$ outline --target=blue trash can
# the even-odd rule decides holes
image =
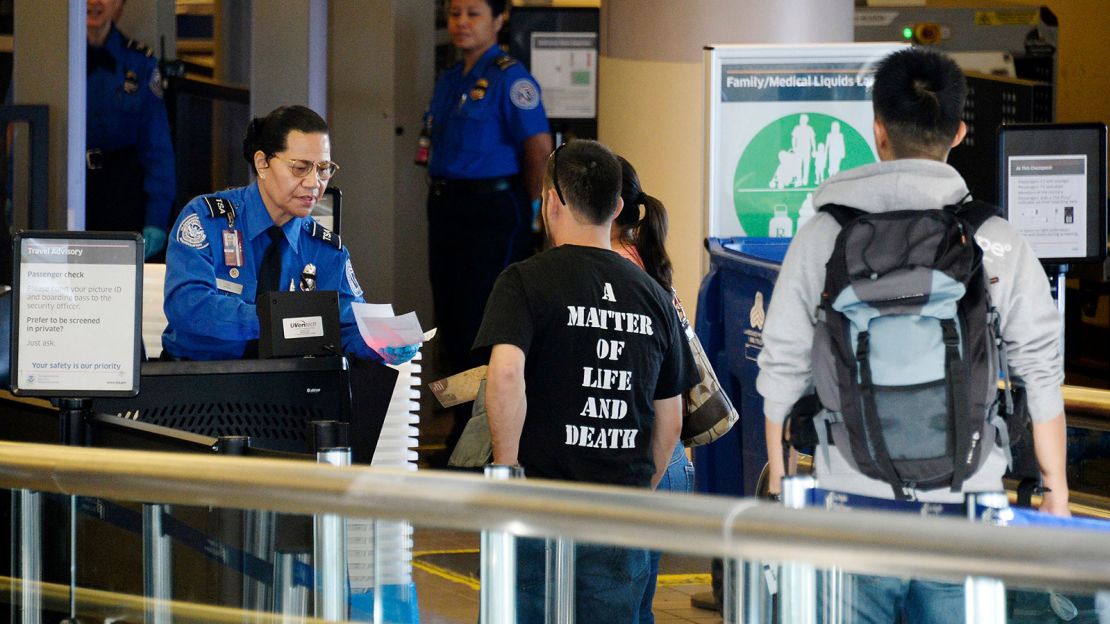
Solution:
[[[695,330],[720,380],[721,384],[740,414],[740,421],[729,433],[713,443],[694,449],[698,492],[738,496],[753,496],[767,456],[764,435],[763,401],[756,391],[755,382],[758,373],[757,358],[762,348],[762,329],[768,302],[790,239],[746,237],[726,239],[708,238],[706,244],[710,257],[710,268],[700,287],[695,325]]]

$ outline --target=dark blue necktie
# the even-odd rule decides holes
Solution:
[[[275,225],[269,228],[266,232],[271,241],[264,253],[258,275],[256,298],[256,304],[265,293],[278,290],[280,286],[282,252],[281,244],[284,237],[281,227]]]

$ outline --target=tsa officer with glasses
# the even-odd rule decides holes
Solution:
[[[486,301],[498,274],[508,265],[532,254],[533,201],[537,207],[545,162],[552,149],[552,140],[538,85],[522,64],[502,52],[496,39],[507,18],[507,0],[447,0],[448,32],[455,47],[461,54],[461,61],[439,76],[426,116],[416,163],[428,165],[431,182],[427,206],[429,226],[429,265],[435,315],[451,371],[456,372],[477,365],[469,351],[481,321]],[[468,413],[456,416],[456,426],[449,439],[449,445],[458,438]]]
[[[163,352],[172,359],[212,360],[256,357],[260,327],[255,302],[268,291],[333,290],[339,294],[342,347],[345,354],[397,364],[412,359],[420,345],[389,348],[378,354],[363,342],[356,325],[351,303],[364,301],[347,250],[338,237],[309,216],[338,166],[331,161],[329,131],[326,122],[312,110],[302,106],[284,106],[250,122],[244,141],[244,155],[258,178],[253,184],[195,198],[185,206],[171,231],[166,260],[165,311],[169,324],[163,334]]]

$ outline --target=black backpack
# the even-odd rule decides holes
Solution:
[[[979,469],[997,439],[1008,450],[1008,435],[999,413],[1000,395],[1003,415],[1011,411],[1008,374],[1005,380],[1006,393],[998,392],[999,369],[1007,373],[1000,339],[998,314],[991,304],[980,249],[973,236],[980,225],[998,212],[996,206],[972,201],[939,209],[869,213],[837,204],[820,207],[842,226],[827,266],[813,346],[813,376],[824,420],[822,429],[813,429],[812,410],[797,409],[790,419],[796,446],[816,438],[833,447],[863,475],[890,483],[896,499],[908,499],[910,490],[946,487],[958,492],[966,478]]]

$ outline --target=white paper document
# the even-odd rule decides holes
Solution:
[[[437,333],[435,328],[425,332],[421,327],[414,311],[395,317],[391,304],[352,303],[352,308],[360,334],[368,346],[377,352],[386,347],[397,347],[422,343],[431,339]]]

